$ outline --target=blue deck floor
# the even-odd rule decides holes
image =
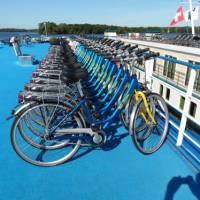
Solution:
[[[149,156],[141,155],[134,147],[125,129],[119,128],[118,132],[114,138],[108,144],[104,149],[82,149],[73,161],[60,166],[49,168],[44,168],[36,167],[26,163],[19,158],[11,147],[10,140],[10,128],[12,121],[6,121],[5,118],[9,115],[11,110],[17,103],[17,93],[30,78],[31,74],[35,67],[22,67],[17,64],[17,60],[11,47],[4,47],[0,49],[0,86],[0,153],[0,200],[56,200],[64,199],[71,200],[173,200],[191,200],[200,199],[200,182],[196,181],[196,176],[186,164],[174,151],[169,144],[165,144],[160,151],[153,155]],[[23,48],[23,53],[32,53],[40,60],[47,53],[48,44],[41,44]]]

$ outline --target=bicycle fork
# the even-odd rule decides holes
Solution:
[[[138,102],[140,97],[141,97],[144,103],[145,108],[147,112],[147,113],[155,126],[157,123],[153,116],[151,111],[150,110],[149,105],[147,101],[146,95],[141,91],[136,91],[135,94],[136,101]],[[147,125],[149,122],[149,121],[146,117],[143,111],[140,112],[142,113],[140,113],[145,121]]]

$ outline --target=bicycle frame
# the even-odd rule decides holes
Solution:
[[[132,96],[136,87],[137,83],[137,79],[132,79],[132,80],[128,89],[124,97],[119,104],[113,113],[108,117],[107,118],[108,109],[109,111],[112,107],[112,104],[109,104],[106,108],[104,112],[103,114],[102,112],[102,118],[98,121],[94,118],[87,104],[87,99],[83,98],[77,104],[59,123],[56,127],[54,127],[49,131],[51,132],[55,131],[59,125],[63,123],[70,115],[74,115],[78,112],[77,111],[81,110],[84,116],[85,121],[91,126],[95,126],[99,127],[103,130],[105,130],[110,127],[110,126],[115,120],[118,116],[121,111]],[[74,133],[78,134],[83,133],[87,133],[92,134],[92,129],[88,130],[90,129],[85,130],[83,129],[77,129],[75,128],[73,132]],[[70,129],[65,129],[57,131],[60,133],[61,133],[62,131],[63,135],[72,133],[72,130]],[[118,93],[118,95],[122,87],[120,87],[116,93]]]

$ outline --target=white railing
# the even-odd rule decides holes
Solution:
[[[192,95],[194,91],[195,81],[196,76],[197,72],[197,69],[200,69],[200,66],[192,64],[192,63],[182,61],[167,57],[161,56],[160,55],[160,59],[167,60],[167,61],[175,63],[180,64],[186,67],[190,67],[191,69],[191,71],[187,88],[185,96],[185,101],[183,111],[181,115],[181,120],[178,135],[177,142],[177,146],[181,146],[182,145],[185,132],[186,126],[187,123],[189,110],[191,102]]]

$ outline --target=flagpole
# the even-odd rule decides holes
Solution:
[[[192,34],[194,37],[195,35],[195,29],[194,24],[193,11],[192,0],[189,0],[190,14],[191,20]]]
[[[47,35],[47,22],[44,22],[45,32],[47,38],[48,33]]]

